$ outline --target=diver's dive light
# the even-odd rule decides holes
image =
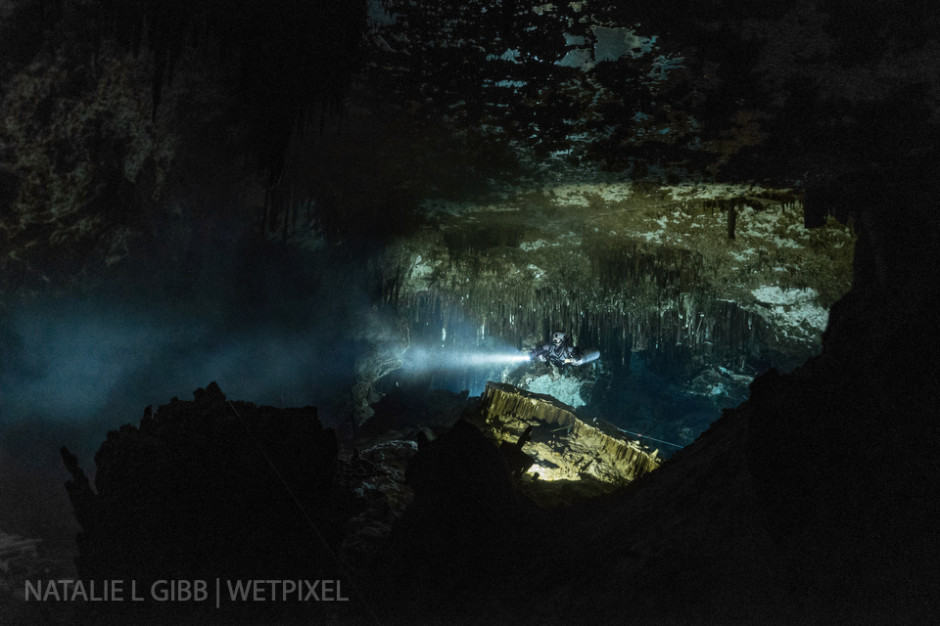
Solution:
[[[529,361],[531,357],[527,354],[523,354],[515,350],[496,352],[455,352],[422,348],[413,346],[407,350],[403,358],[406,369],[418,370],[429,369],[461,369],[469,367],[475,367],[507,365]]]

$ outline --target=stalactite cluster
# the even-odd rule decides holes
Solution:
[[[668,247],[655,248],[638,244],[613,250],[602,250],[582,261],[585,271],[578,284],[534,280],[524,276],[507,276],[500,262],[476,254],[474,264],[458,259],[424,289],[409,280],[409,268],[388,269],[381,292],[385,302],[397,308],[406,320],[412,341],[439,345],[453,350],[466,350],[495,340],[519,348],[530,348],[543,341],[555,330],[568,331],[579,346],[599,349],[611,367],[627,368],[632,352],[643,351],[648,362],[655,367],[695,357],[696,363],[725,363],[739,369],[767,352],[769,335],[762,317],[708,291],[708,268],[691,252]]]

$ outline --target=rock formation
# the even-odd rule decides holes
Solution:
[[[95,457],[97,469],[93,489],[74,456],[63,447],[62,456],[73,477],[67,486],[82,531],[78,538],[78,577],[87,580],[136,580],[141,589],[157,580],[273,579],[277,580],[335,578],[341,571],[335,560],[346,521],[354,512],[353,496],[339,483],[338,446],[333,430],[323,429],[314,408],[278,409],[228,400],[215,383],[195,391],[195,401],[174,400],[145,415],[138,428],[128,424],[110,433]],[[267,605],[275,613],[290,606]],[[312,603],[304,609],[321,610]]]
[[[562,404],[550,396],[534,394],[504,384],[489,383],[482,397],[482,406],[474,421],[488,437],[499,442],[502,448],[530,457],[530,465],[519,473],[525,477],[520,486],[523,492],[542,504],[558,504],[575,494],[584,497],[604,493],[625,485],[658,467],[660,462],[656,452],[628,439],[613,426],[607,425],[606,432],[601,424],[588,424],[576,417],[572,408]],[[588,484],[578,485],[571,484],[582,481]]]

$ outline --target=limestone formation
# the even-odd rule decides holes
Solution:
[[[600,178],[592,184],[538,183],[513,189],[498,200],[449,204],[431,199],[423,206],[433,227],[399,239],[376,262],[377,290],[401,314],[410,341],[458,351],[493,342],[524,348],[534,346],[555,330],[566,330],[579,346],[600,349],[604,364],[622,373],[636,352],[654,369],[667,369],[681,363],[693,373],[704,365],[720,365],[736,372],[760,369],[768,362],[789,369],[818,351],[829,308],[848,288],[854,234],[830,217],[821,228],[805,229],[800,196],[793,190],[741,185],[660,185],[614,182]],[[737,211],[736,239],[727,240],[726,212]]]
[[[615,436],[615,427],[586,423],[573,414],[573,409],[546,395],[530,393],[507,384],[489,383],[483,396],[483,404],[475,422],[489,437],[504,444],[516,444],[520,438],[527,439],[520,450],[531,457],[533,462],[522,485],[523,490],[540,502],[558,504],[560,499],[543,485],[532,488],[531,482],[539,483],[561,481],[555,491],[561,491],[563,483],[586,480],[591,486],[580,490],[583,495],[608,491],[629,483],[660,466],[658,451],[651,451],[637,441]]]
[[[308,576],[329,567],[346,518],[353,512],[351,495],[338,484],[338,446],[333,430],[324,429],[314,408],[279,409],[229,401],[215,383],[195,391],[195,402],[175,399],[141,421],[139,428],[128,424],[110,432],[95,457],[97,469],[93,490],[76,457],[63,447],[62,455],[73,478],[67,488],[82,531],[78,538],[78,575],[87,579],[102,578],[146,581],[217,576],[237,577],[251,571],[274,577]]]

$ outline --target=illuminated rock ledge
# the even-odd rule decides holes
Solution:
[[[576,417],[572,408],[547,395],[535,394],[506,384],[490,382],[483,395],[483,405],[475,423],[489,437],[499,442],[508,455],[519,477],[519,488],[542,505],[568,503],[576,499],[610,492],[657,468],[660,463],[657,451],[653,451],[636,441],[618,438],[614,428],[588,424]],[[526,440],[521,448],[522,457],[517,451],[520,438]]]

